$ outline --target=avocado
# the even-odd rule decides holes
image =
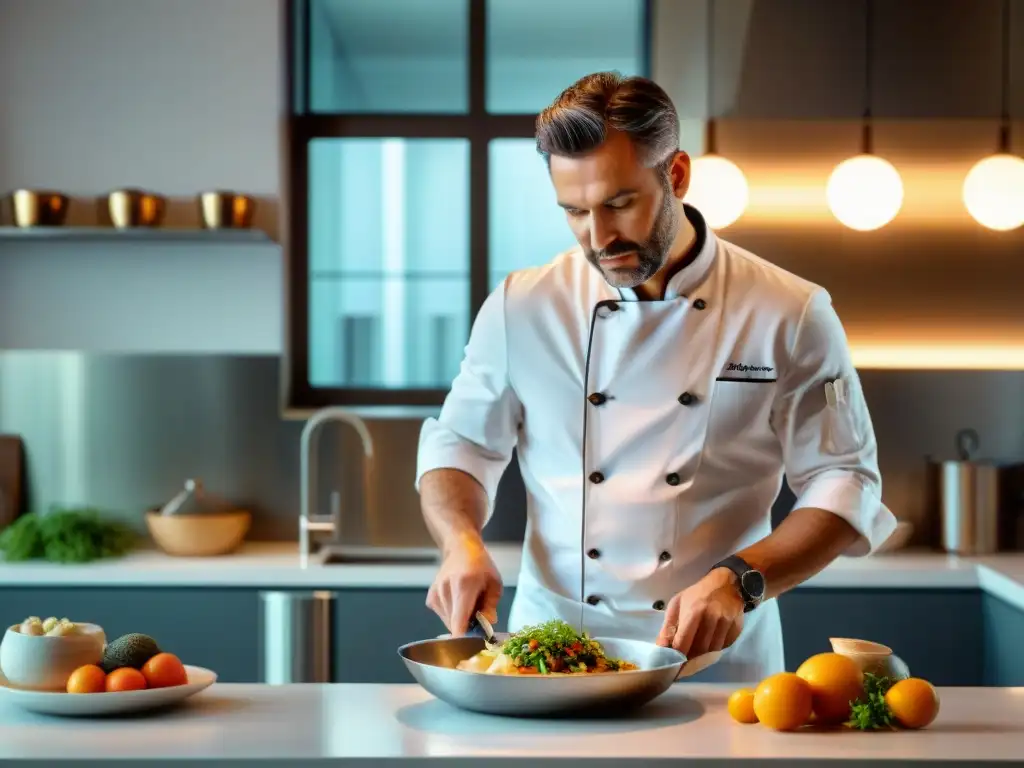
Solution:
[[[131,633],[122,636],[107,644],[105,648],[101,665],[105,672],[109,673],[118,668],[129,667],[136,669],[141,669],[149,659],[161,652],[155,640],[147,635],[136,633]]]

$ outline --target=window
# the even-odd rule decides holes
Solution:
[[[625,74],[647,74],[647,0],[319,0],[290,0],[288,231],[288,405],[297,409],[339,404],[354,406],[435,406],[441,403],[459,367],[473,318],[489,292],[512,270],[543,263],[575,242],[555,199],[545,167],[534,148],[534,118],[565,86],[588,72],[615,68]]]

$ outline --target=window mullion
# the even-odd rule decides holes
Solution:
[[[469,188],[469,234],[468,295],[470,324],[474,320],[488,293],[489,256],[489,180],[488,152],[489,142],[486,108],[486,62],[487,0],[469,0],[468,49],[469,75],[468,79],[470,119],[478,129],[470,139]]]

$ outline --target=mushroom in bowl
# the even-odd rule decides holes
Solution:
[[[78,623],[52,617],[44,621],[36,617],[30,617],[21,623],[8,627],[0,646],[0,670],[9,685],[24,689],[48,691],[64,691],[68,678],[75,669],[88,664],[100,664],[106,643],[103,629],[98,624]]]

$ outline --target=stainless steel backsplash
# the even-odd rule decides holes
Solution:
[[[279,418],[279,362],[276,356],[234,356],[106,355],[63,352],[0,351],[0,433],[20,434],[26,442],[30,506],[36,510],[56,505],[90,505],[106,510],[143,530],[143,510],[171,498],[187,477],[201,477],[208,489],[254,511],[253,540],[295,538],[299,491],[299,441],[302,423]],[[955,431],[968,425],[980,432],[983,454],[1003,460],[1024,460],[1024,372],[982,372],[864,371],[862,376],[878,436],[886,502],[900,517],[923,527],[930,520],[925,500],[925,455],[952,456]],[[377,455],[375,485],[377,508],[368,511],[385,540],[369,540],[367,518],[362,514],[361,453],[355,434],[340,425],[326,427],[321,444],[321,486],[316,492],[321,512],[329,512],[331,493],[339,493],[343,539],[386,545],[420,545],[428,542],[413,484],[420,420],[370,420]],[[522,489],[514,463],[500,488],[499,507],[486,533],[489,540],[521,540],[525,521]],[[784,493],[778,512],[792,500]]]

